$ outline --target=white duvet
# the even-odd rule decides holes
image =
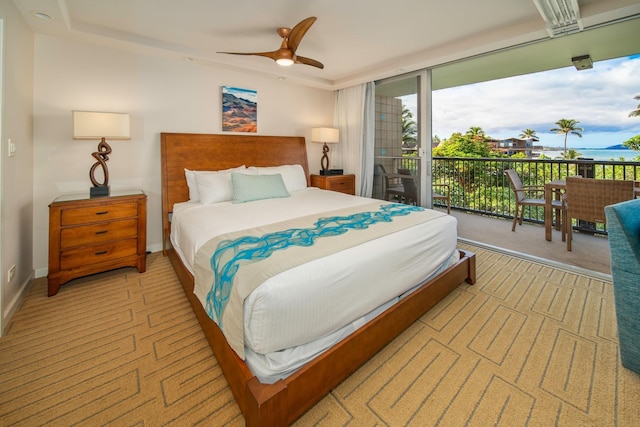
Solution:
[[[301,352],[292,348],[315,342],[333,341],[348,324],[363,322],[367,313],[391,301],[431,275],[449,259],[456,250],[456,218],[440,213],[433,220],[308,263],[279,274],[266,281],[245,300],[244,308],[245,342],[248,358],[256,356],[268,365],[279,359],[278,354]],[[171,230],[171,242],[186,266],[192,271],[196,251],[213,236],[294,218],[369,203],[370,199],[345,195],[341,193],[310,188],[305,190],[293,192],[289,198],[268,199],[238,204],[227,202],[205,205],[193,201],[174,205]],[[195,288],[194,293],[205,306],[208,288]]]

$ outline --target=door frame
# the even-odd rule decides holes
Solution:
[[[432,208],[433,204],[432,191],[426,191],[432,188],[432,135],[433,131],[432,120],[432,73],[431,69],[422,69],[416,71],[384,79],[376,82],[376,88],[381,84],[396,84],[399,93],[391,96],[402,96],[415,93],[417,97],[417,112],[416,110],[419,172],[420,191],[418,204],[421,206]]]

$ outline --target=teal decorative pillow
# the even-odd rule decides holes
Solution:
[[[252,175],[233,172],[231,176],[233,191],[232,203],[242,203],[257,200],[272,198],[276,198],[291,197],[285,185],[281,174],[269,175]]]

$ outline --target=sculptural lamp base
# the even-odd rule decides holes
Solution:
[[[72,111],[73,123],[73,138],[77,139],[95,141],[95,139],[99,139],[97,151],[92,153],[92,157],[97,161],[91,167],[89,171],[89,177],[93,186],[90,189],[90,197],[100,197],[109,196],[110,192],[109,185],[109,172],[107,166],[107,162],[112,151],[110,145],[106,142],[106,138],[123,140],[127,140],[131,139],[130,132],[130,119],[129,114],[123,113],[97,112],[93,111]],[[95,174],[97,168],[102,169],[102,181],[97,180]]]
[[[107,185],[102,185],[100,186],[95,186],[90,188],[90,197],[102,197],[109,196],[110,192],[110,187]]]

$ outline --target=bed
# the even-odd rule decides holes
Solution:
[[[473,253],[459,251],[454,248],[455,258],[443,255],[448,263],[436,262],[440,265],[426,282],[406,283],[406,292],[389,304],[384,304],[368,313],[366,321],[358,320],[358,327],[349,330],[312,358],[283,375],[267,379],[253,373],[256,369],[250,357],[240,351],[234,341],[225,336],[227,327],[221,328],[210,317],[203,303],[203,294],[195,284],[194,271],[195,249],[190,249],[178,233],[181,218],[190,218],[183,213],[188,211],[194,217],[215,215],[191,203],[185,170],[214,171],[248,167],[266,168],[283,165],[299,165],[308,186],[309,180],[305,141],[303,137],[294,137],[161,133],[163,251],[169,258],[243,414],[247,425],[266,426],[287,425],[295,420],[412,323],[464,281],[471,284],[475,283],[475,257]],[[320,194],[323,198],[321,204],[341,203],[362,204],[373,201],[317,189],[302,189],[281,200],[289,205],[288,212],[294,205],[307,206],[306,212],[314,206],[313,200]],[[376,246],[380,239],[373,239],[344,249],[340,252],[363,250],[364,245]],[[312,276],[320,283],[325,279],[321,272],[329,269],[320,265]],[[230,206],[234,215],[242,216],[242,209],[251,209],[247,205]],[[260,201],[263,217],[268,217],[266,206],[277,201]],[[373,279],[359,279],[358,284],[373,284]],[[396,280],[411,282],[416,278],[407,276]],[[439,216],[428,221],[447,221]],[[434,235],[425,240],[438,240]],[[319,263],[328,261],[312,260]]]

